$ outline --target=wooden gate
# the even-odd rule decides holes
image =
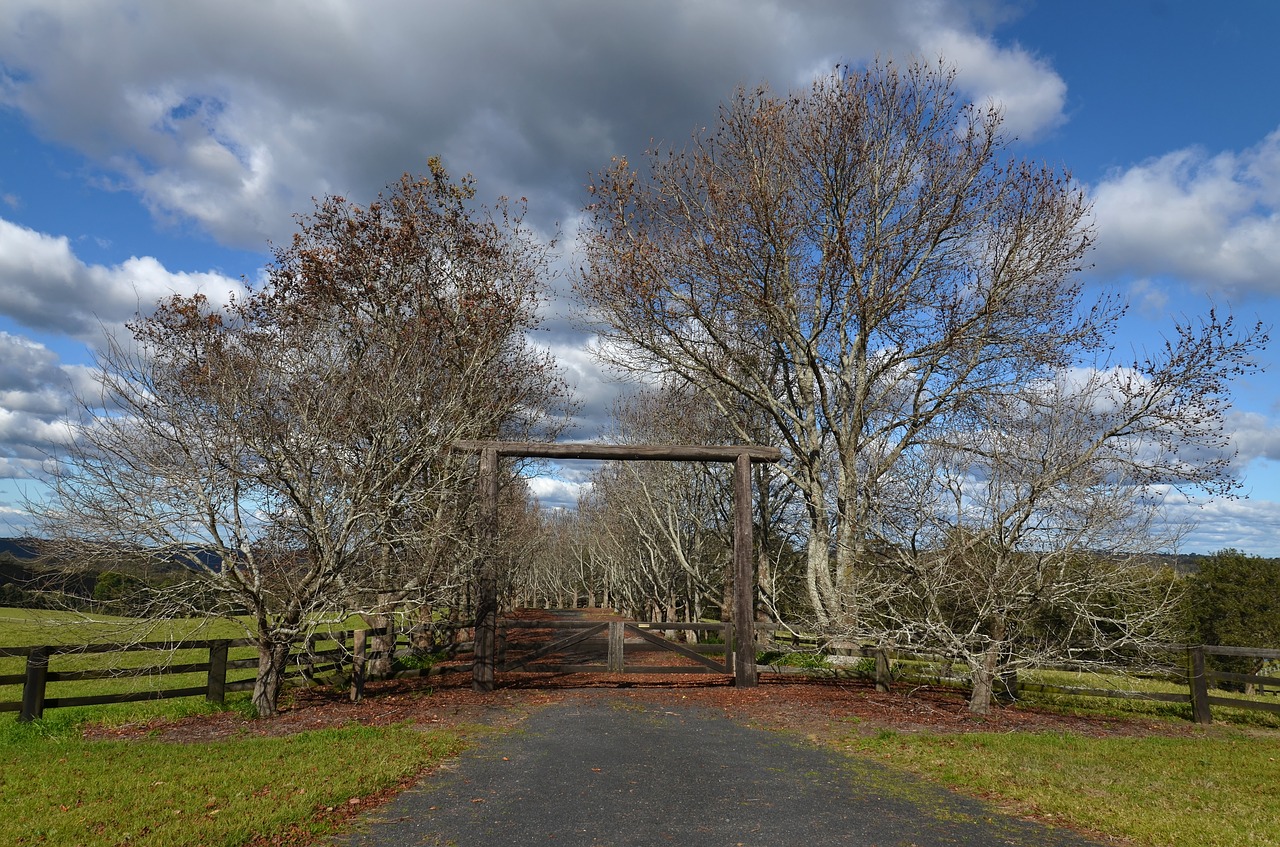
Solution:
[[[728,623],[654,623],[618,620],[595,620],[578,618],[564,620],[505,620],[500,623],[499,652],[504,655],[498,670],[505,672],[643,674],[734,674],[734,650],[732,625]],[[662,636],[663,631],[693,631],[701,635],[718,634],[720,643],[682,644]],[[674,654],[685,661],[678,664],[656,664],[646,660],[665,653]],[[550,636],[538,637],[538,630],[549,630]]]

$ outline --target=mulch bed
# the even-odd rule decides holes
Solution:
[[[884,728],[902,732],[1067,732],[1092,736],[1168,735],[1192,728],[1151,719],[1070,715],[1024,706],[997,707],[986,717],[971,714],[961,693],[926,687],[878,694],[870,683],[857,680],[806,680],[762,674],[758,688],[737,690],[727,679],[673,675],[545,674],[502,674],[496,691],[486,694],[471,691],[469,674],[457,673],[440,677],[369,682],[362,702],[350,703],[345,692],[323,688],[297,689],[286,694],[280,715],[258,720],[233,711],[115,726],[88,725],[83,734],[90,739],[150,739],[180,743],[198,743],[257,736],[278,736],[353,724],[380,726],[407,723],[425,728],[514,724],[527,710],[592,691],[654,703],[675,702],[720,710],[731,719],[806,734],[825,734],[838,724],[843,731],[876,732]]]

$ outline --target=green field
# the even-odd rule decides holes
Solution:
[[[883,731],[875,735],[850,735],[834,744],[847,752],[870,755],[888,765],[909,770],[961,792],[993,800],[1013,812],[1154,847],[1256,847],[1280,843],[1280,732],[1212,728],[1207,731],[1187,727],[1187,737],[1095,738],[1070,734],[1020,733],[941,735]]]
[[[0,844],[11,845],[243,845],[256,835],[324,833],[336,824],[329,810],[389,788],[457,751],[462,742],[453,734],[410,727],[346,727],[277,738],[248,737],[209,744],[174,744],[157,741],[85,741],[79,729],[88,721],[114,725],[233,709],[252,715],[247,695],[230,695],[224,708],[197,698],[49,710],[43,720],[20,725],[12,712],[0,715],[0,804]],[[1041,697],[1042,705],[1087,714],[1129,714],[1167,723],[1167,736],[1098,738],[1056,733],[957,734],[836,730],[819,740],[849,755],[867,756],[1050,823],[1117,837],[1145,847],[1238,847],[1280,844],[1280,732],[1273,729],[1191,725],[1185,705],[1077,697]],[[122,654],[135,666],[164,659],[199,662],[205,651],[181,649],[181,639],[244,636],[237,622],[173,622],[143,635],[136,621],[0,608],[0,646],[163,639],[180,645],[157,654]],[[1110,675],[1047,672],[1027,677],[1054,684],[1126,690],[1182,690],[1178,684]],[[143,677],[139,680],[92,680],[50,684],[50,696],[105,693],[113,686],[174,685],[174,678]],[[1214,707],[1215,717],[1244,724],[1266,723],[1276,716]],[[50,668],[87,666],[103,657],[75,654],[54,658]],[[21,673],[23,659],[0,659],[0,675]],[[19,699],[21,686],[0,686],[0,700]]]
[[[6,813],[0,816],[0,843],[21,847],[28,845],[102,847],[136,843],[159,847],[195,845],[243,845],[252,838],[296,831],[320,833],[332,830],[336,818],[325,812],[387,789],[459,750],[461,740],[452,733],[401,727],[377,728],[357,726],[303,733],[283,738],[249,738],[205,744],[178,744],[149,741],[81,741],[74,721],[57,720],[24,726],[0,716],[0,801]]]
[[[52,646],[149,642],[164,645],[160,649],[105,653],[70,653],[53,655],[49,661],[49,672],[102,671],[110,676],[105,679],[48,682],[46,699],[161,691],[205,685],[207,677],[204,673],[168,674],[158,670],[168,665],[206,663],[210,656],[207,647],[189,647],[192,642],[219,639],[243,639],[253,633],[247,622],[224,619],[202,620],[184,619],[148,622],[137,619],[56,611],[0,608],[0,647]],[[23,675],[26,660],[21,657],[0,657],[0,677]],[[15,703],[21,700],[21,683],[0,684],[0,703]],[[227,677],[229,684],[254,679],[254,668],[229,669]],[[257,654],[254,646],[231,648],[229,660],[254,660]],[[319,640],[316,648],[322,650],[334,647],[333,641]],[[343,621],[342,627],[363,626],[363,620]],[[149,673],[136,673],[142,668],[155,669]]]

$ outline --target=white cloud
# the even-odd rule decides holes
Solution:
[[[1227,547],[1239,549],[1249,554],[1271,557],[1280,557],[1280,503],[1271,500],[1255,499],[1232,499],[1199,503],[1179,502],[1165,504],[1170,522],[1186,524],[1190,529],[1180,545],[1180,552],[1212,553]]]
[[[579,497],[586,487],[587,483],[573,482],[542,476],[530,478],[527,482],[531,493],[545,508],[576,508]]]
[[[931,35],[926,41],[925,55],[940,55],[959,69],[958,83],[970,98],[977,103],[993,102],[1001,107],[1004,118],[1003,129],[1011,135],[1030,141],[1065,121],[1063,113],[1067,89],[1066,83],[1045,63],[1020,48],[999,48],[989,40],[974,33],[950,29]]]
[[[169,3],[10,0],[0,21],[0,102],[22,111],[42,135],[81,151],[137,192],[157,216],[192,220],[224,243],[259,248],[264,237],[286,238],[293,213],[310,207],[310,197],[336,192],[362,199],[403,171],[421,169],[428,154],[442,153],[450,169],[482,175],[482,192],[531,197],[541,220],[562,219],[581,205],[585,178],[618,153],[636,153],[650,141],[681,144],[697,126],[714,121],[716,106],[738,85],[802,86],[840,62],[859,63],[877,55],[937,59],[939,51],[959,67],[959,87],[976,98],[1003,101],[1011,131],[1028,136],[1061,120],[1064,85],[1056,73],[1023,51],[997,47],[962,7],[927,0],[782,4],[767,0],[657,0],[642,4],[607,4],[589,0],[531,3],[490,0],[335,2],[298,7],[245,0]]]
[[[29,477],[38,472],[46,454],[58,444],[65,443],[68,433],[65,420],[68,410],[75,406],[74,387],[82,379],[81,368],[67,369],[60,366],[56,354],[36,342],[0,331],[0,479]]]
[[[1110,176],[1092,191],[1099,235],[1094,258],[1099,271],[1106,275],[1176,276],[1216,293],[1275,293],[1280,291],[1280,129],[1243,152],[1221,152],[1214,156],[1193,148],[1175,151]]]
[[[229,292],[243,288],[238,281],[215,273],[170,272],[152,257],[134,257],[112,267],[85,263],[76,256],[67,237],[49,235],[0,219],[0,312],[32,330],[65,333],[93,345],[100,340],[103,327],[123,323],[168,295],[203,292],[216,302],[224,302]]]

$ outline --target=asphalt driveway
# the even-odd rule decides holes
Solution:
[[[1085,847],[1098,842],[1006,816],[987,805],[958,796],[868,760],[846,758],[798,743],[782,734],[743,727],[710,710],[671,703],[640,702],[604,692],[576,696],[531,714],[516,730],[491,737],[471,748],[455,763],[361,820],[333,842],[344,847],[408,847],[412,845],[625,847],[669,844],[738,847],[828,847],[833,845],[934,846],[1038,845],[1045,847]]]

